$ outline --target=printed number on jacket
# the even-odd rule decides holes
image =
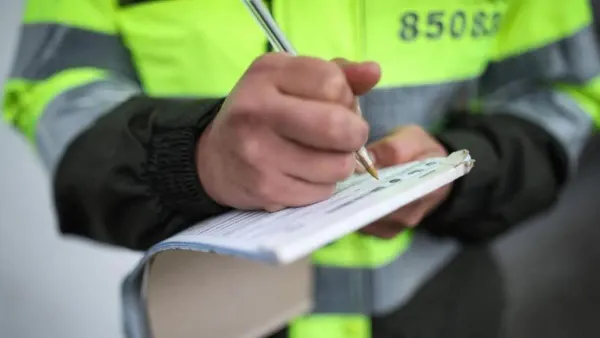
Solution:
[[[450,11],[436,10],[424,13],[420,13],[416,11],[407,11],[400,15],[400,25],[399,36],[401,40],[408,42],[420,39],[437,40],[443,38],[460,39],[466,37],[477,38],[490,36],[497,32],[500,22],[502,13],[498,12],[491,12],[479,11],[469,12],[462,10]]]

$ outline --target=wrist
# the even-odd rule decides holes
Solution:
[[[147,175],[151,187],[158,197],[163,206],[191,220],[202,219],[227,210],[214,202],[204,189],[203,185],[199,178],[197,156],[199,141],[215,116],[221,104],[217,103],[188,101],[175,103],[164,108],[169,110],[170,116],[181,115],[180,124],[169,129],[157,130],[153,136],[148,150]]]
[[[197,178],[209,198],[217,203],[221,204],[221,200],[218,195],[218,189],[213,189],[213,183],[216,181],[212,174],[214,167],[218,165],[212,159],[209,139],[212,128],[212,123],[210,123],[202,132],[198,138],[196,144],[195,155],[194,162],[195,160],[196,174]]]

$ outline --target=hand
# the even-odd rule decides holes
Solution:
[[[200,179],[206,192],[218,203],[238,209],[275,211],[283,208],[307,205],[326,199],[334,192],[336,183],[352,174],[355,169],[355,158],[353,153],[366,143],[369,130],[367,122],[354,111],[355,95],[361,95],[375,86],[381,76],[379,66],[374,63],[352,63],[342,60],[335,62],[306,57],[295,57],[278,53],[270,53],[255,60],[234,88],[215,119],[199,140],[197,150],[197,166]]]
[[[447,150],[422,128],[418,126],[405,126],[399,128],[392,134],[386,138],[371,145],[368,148],[377,167],[385,167],[433,157],[447,156]],[[426,216],[446,199],[451,189],[451,185],[447,185],[430,194],[401,208],[395,212],[363,228],[362,232],[381,238],[392,238],[405,229],[415,227]]]

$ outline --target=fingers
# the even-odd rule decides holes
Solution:
[[[423,199],[419,199],[403,207],[397,211],[369,225],[361,230],[361,232],[377,237],[385,239],[391,239],[404,230],[415,227],[422,219],[428,209],[427,202]]]
[[[304,100],[290,97],[279,100],[277,108],[270,120],[275,131],[283,137],[301,144],[323,150],[350,152],[356,151],[366,143],[369,131],[369,126],[363,118],[349,109],[336,104]]]
[[[297,57],[282,68],[279,74],[277,84],[281,92],[287,95],[314,100],[341,104],[346,107],[352,107],[354,100],[354,95],[344,73],[341,68],[334,63],[315,58],[303,57]]]
[[[381,78],[381,69],[378,63],[374,62],[365,62],[359,63],[351,62],[345,59],[337,58],[338,59],[331,60],[338,65],[342,70],[355,96],[363,95],[376,86]]]
[[[247,186],[248,194],[256,197],[258,205],[265,206],[266,210],[271,211],[278,210],[282,207],[297,206],[308,204],[325,199],[331,195],[335,189],[336,183],[349,176],[354,168],[354,154],[350,153],[321,151],[314,148],[306,147],[292,141],[283,138],[272,130],[265,130],[253,136],[249,135],[243,139],[234,140],[242,145],[235,153],[229,155],[229,159],[235,167],[243,168],[246,173],[246,177],[233,177],[239,186]]]
[[[320,151],[313,148],[309,148],[287,140],[279,139],[280,145],[277,146],[279,156],[277,157],[282,171],[289,176],[304,181],[316,184],[334,184],[347,178],[353,173],[356,163],[355,157],[354,153],[349,152],[345,153],[341,152]]]
[[[428,203],[427,196],[423,198],[415,201],[403,207],[397,211],[385,217],[384,216],[384,220],[407,227],[411,228],[417,226],[424,216],[428,209]]]
[[[362,95],[373,88],[381,78],[381,71],[379,65],[374,62],[355,63],[342,59],[337,59],[333,61],[329,61],[308,57],[294,57],[278,72],[277,81],[278,87],[284,94],[321,101],[338,103],[348,107],[353,107],[355,96]]]
[[[307,205],[326,199],[334,193],[337,182],[349,176],[354,169],[355,161],[353,153],[366,143],[369,130],[367,122],[355,112],[355,92],[360,93],[375,85],[379,77],[378,65],[369,63],[363,65],[347,63],[341,66],[335,63],[306,57],[294,57],[280,53],[272,53],[257,58],[238,82],[223,104],[217,117],[199,140],[197,161],[198,173],[207,193],[221,204],[240,209],[277,211],[283,208]]]
[[[430,135],[422,128],[418,126],[405,126],[397,129],[394,133],[387,137],[368,146],[368,148],[373,157],[374,161],[378,167],[385,167],[413,161],[437,155],[441,156],[445,156],[445,149]]]
[[[405,227],[395,222],[386,220],[380,220],[365,227],[360,230],[360,232],[366,234],[380,238],[385,239],[392,239],[400,233],[405,230]]]
[[[450,189],[450,185],[445,186],[440,188],[418,200],[415,201],[401,208],[395,212],[383,218],[386,219],[385,220],[399,224],[410,228],[418,225],[431,211],[436,209],[439,205],[446,197]]]
[[[390,239],[394,237],[404,230],[415,227],[422,219],[427,209],[426,201],[421,200],[417,200],[393,213],[361,229],[361,232],[366,234],[385,239]]]
[[[363,233],[385,239],[389,239],[394,237],[404,230],[412,228],[420,224],[425,217],[432,211],[436,209],[445,199],[448,194],[451,187],[449,185],[442,187],[418,200],[415,201],[401,208],[395,212],[369,225],[361,230]]]
[[[271,212],[280,210],[284,207],[296,207],[308,205],[329,198],[334,192],[336,187],[336,183],[330,184],[317,184],[305,181],[290,176],[282,175],[269,178],[269,182],[264,184],[257,184],[253,193],[255,199],[259,199],[260,204],[267,206],[264,209]]]

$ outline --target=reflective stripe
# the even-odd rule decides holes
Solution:
[[[429,130],[436,129],[441,121],[451,108],[462,104],[461,100],[466,100],[475,94],[474,87],[477,80],[468,80],[428,85],[391,88],[377,88],[361,98],[361,105],[365,118],[369,122],[371,132],[369,140],[371,142],[383,137],[400,125],[417,124]]]
[[[427,235],[416,232],[413,237],[410,248],[391,263],[374,269],[366,268],[350,268],[315,266],[315,304],[314,313],[340,313],[344,314],[356,313],[373,315],[385,313],[407,302],[416,290],[429,278],[441,268],[458,252],[459,246],[453,239],[435,239]]]
[[[23,78],[33,80],[43,80],[66,69],[90,67],[109,71],[120,74],[131,79],[137,79],[136,71],[131,61],[129,52],[119,36],[96,32],[54,23],[40,23],[38,24],[25,24],[22,28],[17,54],[11,75],[14,78]]]
[[[42,114],[45,108],[56,96],[65,91],[75,87],[101,79],[106,78],[107,74],[97,69],[82,68],[84,69],[72,69],[64,71],[42,82],[37,82],[20,79],[11,79],[6,83],[4,101],[4,116],[11,123],[19,128],[28,138],[33,139],[35,135],[35,131],[37,120]]]
[[[6,86],[4,102],[5,118],[20,128],[29,138],[36,138],[45,164],[52,170],[66,143],[109,107],[133,91],[139,91],[137,76],[128,51],[118,36],[52,23],[38,23],[23,25],[17,54],[10,79]],[[116,90],[107,92],[106,88],[113,86]],[[98,86],[98,81],[107,81],[102,86]],[[38,119],[42,116],[42,120],[38,126]],[[87,84],[92,82],[97,84],[93,86]],[[85,93],[85,97],[76,97]]]
[[[555,90],[541,90],[527,93],[511,101],[506,100],[502,101],[494,101],[492,100],[484,102],[483,109],[492,113],[500,113],[514,115],[531,121],[537,125],[544,128],[558,140],[563,146],[569,157],[572,169],[575,169],[581,152],[588,140],[594,125],[593,119],[572,98],[565,94]]]
[[[41,118],[39,119],[36,131],[36,141],[39,152],[48,170],[53,172],[63,153],[72,140],[98,118],[140,91],[137,85],[124,79],[108,78],[80,86],[64,92],[54,98],[46,107]]]
[[[576,167],[582,149],[585,145],[594,125],[593,117],[566,91],[562,90],[560,84],[576,85],[580,86],[600,74],[600,56],[598,52],[594,33],[590,27],[586,27],[573,35],[562,40],[511,58],[492,64],[483,78],[481,109],[484,113],[498,113],[515,115],[531,121],[547,130],[562,144],[569,157],[572,169]],[[591,90],[585,93],[596,102],[600,102],[600,92]]]
[[[555,85],[555,88],[568,95],[580,105],[593,119],[597,128],[600,127],[600,74],[584,85],[574,85],[563,83]]]
[[[592,27],[586,27],[573,35],[539,48],[491,64],[483,77],[483,83],[482,94],[493,94],[499,91],[508,90],[507,86],[522,85],[539,85],[539,81],[555,81],[582,84],[588,81],[600,73],[600,56],[594,31]],[[510,95],[520,91],[522,87],[510,91]]]

